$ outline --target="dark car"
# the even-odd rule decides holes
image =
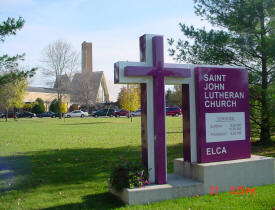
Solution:
[[[55,113],[51,115],[51,118],[55,118],[60,117],[60,113]]]
[[[24,112],[20,113],[16,116],[19,118],[31,118],[36,117],[36,114],[31,112]]]
[[[1,112],[0,113],[0,118],[5,118],[6,115]]]
[[[14,112],[8,112],[8,116],[6,117],[10,118],[13,118],[14,116]],[[15,115],[15,117],[18,117],[18,114],[20,113],[16,112]],[[5,114],[5,116],[6,116],[6,115]]]
[[[51,116],[55,114],[56,113],[49,111],[51,112],[45,112],[41,114],[39,114],[36,116],[40,118],[45,117],[53,117]]]
[[[125,110],[121,109],[121,110],[114,112],[114,116],[116,117],[125,116],[129,117],[129,112]]]
[[[101,116],[107,116],[111,117],[114,116],[114,111],[115,113],[114,109],[102,109],[92,114],[92,116],[96,117]]]
[[[166,107],[166,116],[178,116],[182,114],[182,112],[180,108],[178,107]]]

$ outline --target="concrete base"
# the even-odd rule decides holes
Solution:
[[[272,184],[275,182],[274,159],[270,157],[258,156],[252,155],[251,158],[217,162],[207,163],[193,163],[186,162],[181,158],[174,160],[174,173],[186,177],[202,182],[203,182],[203,194],[206,194],[210,192],[210,186],[218,186],[218,192],[223,192],[230,191],[231,186],[235,188],[238,186],[242,186],[246,187],[257,186],[268,184]]]
[[[139,204],[143,204],[165,200],[173,199],[181,197],[208,194],[210,193],[210,187],[213,186],[218,188],[218,192],[223,192],[230,191],[231,186],[235,188],[238,186],[250,187],[260,185],[271,184],[275,183],[274,158],[259,156],[253,156],[248,159],[244,159],[210,163],[202,163],[204,164],[184,162],[183,158],[175,159],[174,162],[174,174],[168,174],[167,184],[159,185],[152,185],[142,188],[126,189],[121,192],[116,192],[110,188],[110,192],[117,196],[126,203],[132,205]],[[216,193],[216,189],[212,192]]]
[[[190,179],[185,177],[174,174],[168,174],[167,184],[157,185],[153,184],[142,188],[126,189],[121,192],[117,192],[110,188],[111,193],[119,197],[121,200],[130,205],[141,204],[145,204],[165,200],[173,199],[181,197],[196,195],[200,194],[202,187],[202,183]]]

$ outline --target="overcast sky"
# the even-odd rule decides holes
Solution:
[[[0,44],[0,54],[7,53],[10,55],[26,52],[26,58],[25,65],[30,66],[41,66],[41,52],[48,44],[58,39],[63,39],[71,43],[76,50],[80,52],[82,41],[93,42],[93,65],[94,71],[103,70],[108,81],[113,81],[113,63],[126,60],[131,61],[139,61],[139,50],[138,37],[144,34],[157,34],[164,35],[165,39],[170,37],[177,38],[182,37],[178,24],[181,22],[199,27],[205,26],[206,22],[201,22],[199,17],[195,16],[193,6],[193,0],[95,0],[0,0],[0,21],[4,20],[8,17],[13,17],[17,18],[22,15],[26,22],[22,30],[18,32],[16,36],[11,36],[6,39],[5,42]],[[31,85],[38,86],[45,86],[44,80],[37,74],[31,82]],[[165,62],[174,62],[167,52],[168,45],[165,41]]]

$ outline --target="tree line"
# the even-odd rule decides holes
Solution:
[[[266,144],[271,143],[271,136],[275,134],[275,114],[274,110],[275,98],[275,14],[275,0],[252,0],[248,1],[244,0],[194,0],[194,6],[196,15],[209,22],[214,27],[210,31],[203,28],[196,28],[183,23],[178,24],[183,34],[183,38],[176,41],[172,38],[167,39],[170,46],[169,53],[176,61],[197,64],[224,65],[244,66],[249,72],[250,108],[250,113],[251,131],[252,137],[259,137],[261,143]]]
[[[250,113],[251,131],[252,137],[259,137],[261,143],[266,144],[272,142],[271,138],[275,133],[275,114],[274,110],[275,102],[275,11],[275,0],[252,0],[248,1],[244,0],[194,0],[194,6],[196,15],[209,22],[213,27],[210,31],[203,28],[196,28],[183,23],[178,24],[183,34],[183,38],[176,40],[170,37],[167,41],[170,46],[169,53],[176,61],[197,64],[224,65],[245,66],[249,72],[250,108]],[[44,51],[44,74],[55,78],[55,87],[58,95],[57,99],[59,106],[62,102],[62,98],[68,89],[62,75],[66,74],[69,80],[78,65],[78,55],[72,48],[70,44],[59,40],[47,46]],[[2,107],[10,107],[21,106],[19,102],[21,91],[27,84],[26,79],[34,75],[36,68],[24,70],[19,65],[19,61],[24,60],[24,54],[18,55],[11,57],[5,54],[0,57],[0,99]],[[19,19],[9,18],[0,24],[0,42],[4,42],[5,37],[16,34],[16,31],[22,28],[24,24],[24,20],[20,17]],[[181,106],[181,87],[175,87],[175,90],[168,90],[166,94],[167,106]],[[82,89],[89,90],[89,82],[84,75],[83,82],[79,87],[78,93],[82,93],[78,100],[83,104],[87,104],[91,103],[89,100],[91,91],[82,91]],[[127,91],[136,94],[131,89],[122,89],[119,100],[121,104],[125,103],[121,98],[123,94],[127,99]],[[12,98],[9,103],[5,102],[4,96]],[[126,102],[125,108],[131,109]],[[137,102],[131,99],[132,104]]]
[[[38,68],[25,69],[20,66],[19,63],[24,60],[25,54],[18,54],[15,56],[10,56],[6,54],[0,56],[0,106],[7,112],[10,108],[21,107],[23,106],[23,96],[25,89],[27,86],[27,78],[32,77],[37,69]],[[12,18],[8,18],[7,20],[0,22],[0,42],[4,42],[6,37],[12,35],[16,35],[16,32],[22,28],[25,22],[23,18],[19,17],[18,19]]]

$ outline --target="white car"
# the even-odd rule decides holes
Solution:
[[[81,118],[85,117],[88,117],[88,112],[84,112],[80,110],[76,110],[65,114],[64,115],[65,118],[78,117],[83,117]]]
[[[134,116],[141,116],[141,109],[139,109],[131,113],[133,117]]]

